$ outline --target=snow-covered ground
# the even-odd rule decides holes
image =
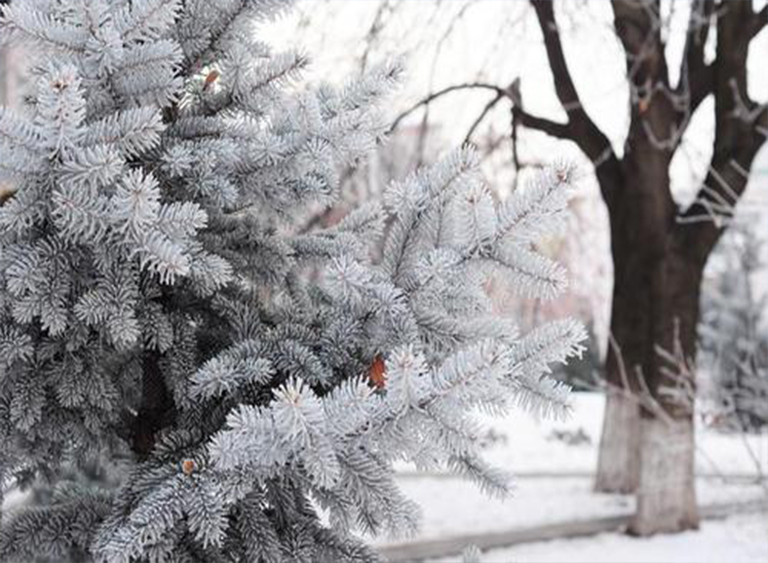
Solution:
[[[724,520],[704,521],[700,530],[671,535],[661,535],[650,538],[635,538],[622,534],[601,534],[597,536],[567,540],[556,540],[525,544],[505,549],[492,550],[482,555],[481,563],[598,563],[605,562],[648,563],[653,562],[676,563],[766,563],[768,559],[768,518],[765,514],[734,515]],[[438,560],[434,563],[458,563],[460,558],[453,557]]]
[[[418,502],[423,511],[421,529],[417,540],[519,528],[602,516],[627,515],[634,513],[634,499],[630,496],[598,494],[593,492],[591,475],[596,466],[604,399],[600,394],[580,393],[573,396],[573,415],[567,421],[537,421],[524,413],[515,412],[501,419],[487,419],[488,436],[485,451],[487,460],[516,474],[514,497],[503,501],[486,497],[472,484],[452,476],[416,474],[407,466],[400,467],[399,483],[406,495]],[[768,515],[730,517],[727,521],[705,523],[700,532],[643,540],[633,539],[617,534],[520,546],[489,556],[488,561],[547,561],[596,560],[591,549],[599,551],[604,560],[640,561],[697,560],[696,553],[684,545],[718,541],[719,550],[709,550],[712,561],[768,561]],[[722,434],[700,426],[697,430],[697,495],[700,506],[766,498],[766,488],[743,477],[768,471],[768,435],[746,437],[734,434]],[[376,542],[382,546],[394,540],[381,539]],[[577,436],[576,444],[569,444],[567,438]],[[646,546],[641,552],[634,544]],[[754,559],[761,552],[763,559]]]
[[[606,516],[634,514],[634,498],[630,496],[599,494],[592,492],[592,480],[586,477],[572,478],[519,478],[513,497],[505,500],[489,498],[479,491],[475,485],[460,479],[438,478],[402,478],[400,483],[405,494],[422,506],[422,517],[418,539],[434,539],[442,537],[513,529],[574,520],[581,520]],[[697,483],[698,502],[703,505],[756,500],[764,496],[765,492],[758,484],[724,483],[709,479],[699,479]],[[380,543],[390,543],[385,538]]]

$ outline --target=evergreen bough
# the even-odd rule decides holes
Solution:
[[[269,0],[23,0],[2,8],[2,42],[26,47],[33,86],[22,109],[0,113],[0,175],[14,191],[0,208],[0,474],[4,489],[41,481],[52,488],[43,503],[4,515],[0,537],[1,560],[336,562],[377,560],[374,552],[353,536],[352,531],[403,533],[415,527],[417,510],[397,489],[392,462],[407,459],[423,469],[441,466],[473,479],[492,495],[507,493],[507,477],[478,458],[474,414],[478,408],[501,412],[513,402],[543,414],[564,412],[568,389],[548,377],[548,365],[580,351],[582,326],[565,319],[520,336],[511,320],[494,315],[483,283],[492,274],[508,276],[525,296],[552,298],[565,288],[564,270],[534,250],[535,239],[563,222],[573,171],[565,165],[542,171],[531,185],[498,206],[481,180],[476,155],[466,148],[390,187],[383,203],[367,203],[330,229],[301,233],[295,226],[312,211],[335,202],[340,167],[357,162],[380,142],[387,126],[378,107],[402,75],[398,64],[384,65],[342,87],[300,88],[295,84],[308,60],[299,53],[274,54],[256,38],[253,24],[282,12],[285,2]],[[109,465],[115,488],[71,477],[73,469]],[[381,261],[372,262],[370,248],[380,241],[389,216]]]

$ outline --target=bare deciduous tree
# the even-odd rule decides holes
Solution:
[[[609,212],[615,277],[610,331],[624,352],[624,362],[645,374],[649,387],[677,424],[660,424],[657,419],[618,396],[609,396],[604,428],[597,485],[599,490],[638,491],[638,511],[633,530],[642,534],[695,527],[698,523],[693,476],[693,429],[691,408],[682,408],[659,393],[665,384],[664,361],[655,351],[656,346],[672,349],[677,325],[684,355],[694,358],[701,277],[708,257],[727,224],[727,216],[746,186],[753,158],[767,137],[768,109],[750,100],[747,91],[747,58],[750,41],[766,24],[768,11],[754,12],[750,2],[695,1],[692,9],[678,85],[671,85],[661,32],[659,2],[613,1],[615,30],[624,48],[631,95],[631,119],[623,158],[616,157],[607,139],[582,108],[565,62],[552,2],[533,2],[543,35],[558,97],[569,118],[565,125],[550,123],[518,111],[523,125],[574,141],[595,164],[596,174]],[[708,173],[694,203],[682,210],[671,197],[669,165],[693,113],[708,95],[714,96],[716,129],[713,154]],[[607,380],[620,383],[615,348],[610,347],[607,362]],[[704,46],[712,28],[716,29],[716,58],[707,64]]]

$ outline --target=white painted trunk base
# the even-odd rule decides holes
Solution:
[[[691,420],[680,420],[672,421],[642,418],[640,425],[640,447],[642,456],[637,497],[637,512],[630,531],[639,535],[649,535],[661,532],[674,532],[698,527],[699,520],[696,500],[694,476],[694,443],[693,424]]]
[[[595,490],[599,492],[628,494],[636,491],[639,483],[640,459],[640,410],[637,402],[628,399],[617,393],[609,392],[607,396],[599,452],[597,473],[595,483]]]

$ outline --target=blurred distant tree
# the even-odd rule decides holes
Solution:
[[[454,84],[430,94],[408,111],[427,106],[443,95],[462,90],[479,90],[494,95],[472,126],[470,135],[497,104],[504,102],[511,104],[513,159],[519,165],[516,149],[517,132],[523,127],[574,143],[591,160],[609,216],[614,278],[609,345],[605,371],[609,388],[649,392],[664,412],[661,418],[618,391],[608,395],[596,484],[597,491],[638,493],[637,515],[631,531],[640,535],[698,527],[694,482],[693,408],[677,402],[663,390],[673,383],[676,368],[660,350],[680,349],[689,365],[695,360],[701,279],[708,257],[726,227],[747,184],[754,158],[768,136],[768,106],[750,99],[747,84],[747,60],[753,39],[768,25],[768,6],[756,10],[750,1],[695,0],[685,5],[689,12],[684,51],[678,73],[671,72],[667,53],[668,23],[660,0],[614,0],[612,27],[621,44],[626,65],[630,115],[623,155],[616,154],[610,141],[583,106],[566,60],[553,1],[531,1],[541,31],[556,95],[568,119],[562,122],[529,113],[517,79],[507,86],[482,81]],[[712,159],[693,203],[684,207],[672,197],[669,168],[694,115],[708,97],[714,98],[715,130]]]
[[[7,66],[8,63],[6,50],[0,47],[0,103],[7,104],[7,99],[8,95],[7,75],[8,71]],[[0,183],[0,204],[9,193],[8,189],[4,184]],[[0,0],[0,5],[7,4],[9,0]]]
[[[705,397],[714,401],[714,417],[719,425],[735,431],[753,432],[768,424],[768,337],[765,333],[768,298],[755,287],[756,277],[765,275],[765,265],[760,258],[762,243],[750,226],[741,224],[733,227],[718,245],[713,255],[713,263],[708,267],[707,278],[702,286],[701,319],[699,327],[700,357],[698,363],[710,379],[710,388]]]
[[[0,92],[2,92],[3,88],[4,76],[6,71],[5,66],[5,62],[2,57],[2,52],[0,52]],[[8,4],[8,0],[0,0],[0,5]]]

